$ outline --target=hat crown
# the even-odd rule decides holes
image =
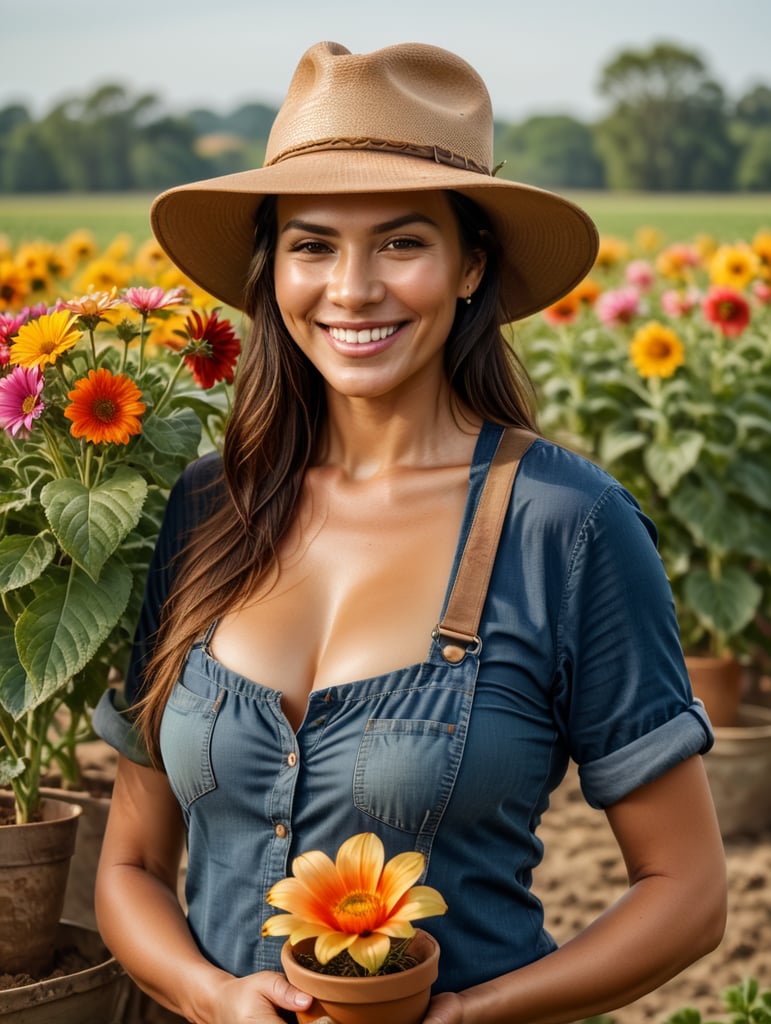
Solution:
[[[266,151],[266,166],[302,152],[347,140],[403,148],[412,147],[442,150],[489,173],[492,164],[493,116],[488,91],[480,76],[466,61],[448,51],[427,44],[409,43],[384,48],[368,54],[353,54],[342,45],[324,41],[310,48],[302,57],[292,79],[285,100],[273,124]]]

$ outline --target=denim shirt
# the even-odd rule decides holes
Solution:
[[[481,650],[449,665],[431,637],[426,638],[426,661],[372,678],[348,682],[310,693],[304,720],[295,734],[281,710],[281,693],[224,668],[208,650],[209,633],[194,645],[166,706],[160,734],[164,765],[184,816],[188,840],[188,926],[208,959],[237,975],[279,967],[280,938],[261,938],[261,924],[273,911],[264,900],[270,886],[290,873],[293,856],[320,848],[333,857],[340,843],[355,832],[372,831],[382,837],[388,857],[413,847],[427,855],[423,882],[439,889],[449,906],[446,915],[419,922],[441,943],[440,973],[434,992],[463,989],[529,963],[555,949],[530,879],[543,854],[536,827],[571,758],[578,764],[584,796],[593,807],[606,807],[712,743],[712,732],[702,706],[693,699],[681,652],[671,593],[655,544],[655,529],[629,494],[601,468],[544,440],[537,440],[523,458],[508,511],[480,626]],[[204,514],[199,483],[215,468],[208,459],[188,469],[172,495],[149,581],[126,698],[133,702],[175,551],[194,516]],[[477,443],[449,593],[501,428],[486,423]],[[127,715],[118,711],[109,692],[98,707],[94,725],[103,737],[136,761],[144,759]]]

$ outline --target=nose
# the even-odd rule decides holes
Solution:
[[[372,260],[357,249],[350,248],[340,251],[330,274],[327,286],[327,297],[336,305],[350,309],[360,309],[382,300],[386,291],[384,283],[378,274]]]

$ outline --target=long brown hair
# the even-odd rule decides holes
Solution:
[[[233,409],[224,439],[222,471],[226,496],[212,515],[196,527],[179,560],[171,592],[165,604],[153,653],[145,672],[145,694],[139,705],[138,721],[154,763],[160,764],[159,733],[164,707],[192,643],[214,621],[246,599],[273,568],[277,546],[292,522],[306,469],[318,458],[326,407],[323,379],[287,333],[275,298],[272,269],[276,240],[276,199],[270,196],[260,205],[255,234],[255,252],[247,286],[247,306],[251,327],[238,369]],[[445,369],[453,392],[480,417],[503,425],[533,428],[532,392],[527,375],[499,329],[506,316],[500,308],[498,247],[487,217],[474,202],[456,192],[448,192],[466,252],[484,252],[487,267],[470,307],[461,301],[445,349]]]

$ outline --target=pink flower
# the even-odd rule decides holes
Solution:
[[[603,323],[609,326],[618,326],[630,323],[634,316],[640,312],[640,294],[635,287],[630,286],[622,288],[603,292],[598,298],[595,304],[595,308],[598,316]]]
[[[758,302],[764,305],[771,304],[771,284],[765,281],[756,281],[753,286],[753,293]]]
[[[685,290],[671,289],[666,290],[661,294],[660,301],[662,309],[668,317],[677,318],[689,315],[696,307],[700,300],[700,292],[693,287]]]
[[[655,274],[653,269],[647,260],[639,259],[630,262],[627,266],[625,272],[625,277],[628,283],[643,291],[649,291],[655,282]]]
[[[14,337],[20,327],[26,323],[28,318],[28,308],[26,308],[19,313],[15,313],[8,312],[0,313],[0,340],[7,342],[10,338]]]
[[[0,379],[0,426],[14,436],[22,429],[30,430],[33,422],[43,412],[44,404],[40,396],[43,388],[44,380],[43,374],[37,366],[28,368],[17,366],[9,375]]]
[[[138,286],[125,289],[123,296],[124,300],[138,312],[146,316],[155,311],[182,304],[188,301],[188,295],[184,287],[176,287],[166,291],[161,286],[154,286],[149,288]]]
[[[0,335],[0,367],[5,367],[10,361],[10,346]]]
[[[726,337],[734,338],[739,336],[750,322],[750,309],[749,304],[742,294],[732,288],[723,286],[713,286],[707,294],[702,303],[702,309],[707,320],[715,324]]]

